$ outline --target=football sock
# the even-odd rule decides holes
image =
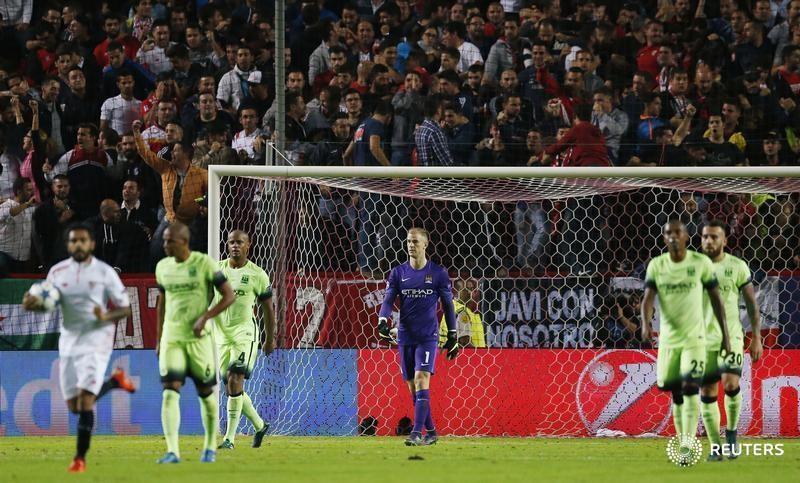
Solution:
[[[703,423],[705,427],[710,446],[712,449],[715,445],[719,450],[721,441],[720,438],[720,413],[717,401],[717,397],[711,397],[701,396],[701,412]]]
[[[681,423],[683,407],[683,396],[678,392],[673,392],[673,400],[672,409],[673,421],[675,429],[676,435],[682,435],[682,425]]]
[[[687,434],[693,437],[697,435],[697,430],[699,406],[699,394],[694,394],[688,395],[684,393],[684,404],[682,410],[681,426],[682,434]]]
[[[740,388],[737,388],[733,391],[727,391],[724,400],[727,421],[726,424],[726,428],[732,431],[737,429],[741,410],[742,396],[740,392]]]
[[[225,435],[225,439],[229,440],[232,444],[234,442],[238,427],[242,411],[243,397],[241,393],[235,396],[228,395],[227,403],[227,414],[228,418],[227,423],[227,429]]]
[[[431,389],[427,390],[429,400],[428,404],[428,408],[425,420],[425,428],[428,433],[435,433],[435,428],[434,423],[432,417],[432,407],[430,403],[430,390]]]
[[[200,403],[201,415],[205,434],[204,445],[204,450],[216,450],[217,429],[219,417],[218,411],[219,411],[216,394],[213,391],[205,397],[199,396]]]
[[[89,411],[80,411],[77,424],[77,445],[76,458],[84,458],[89,448],[91,436],[94,424],[94,410]]]
[[[261,430],[264,426],[264,421],[259,415],[253,404],[251,399],[246,392],[241,394],[242,402],[242,412],[247,419],[253,424],[256,431]]]
[[[429,390],[420,390],[416,392],[415,405],[415,412],[414,423],[412,431],[413,432],[421,433],[425,423],[426,418],[428,415],[430,407],[429,396]]]
[[[181,419],[180,408],[179,404],[180,398],[180,393],[171,389],[164,389],[162,393],[162,410],[161,412],[162,426],[167,446],[167,451],[171,452],[180,458],[179,445],[179,430]]]
[[[95,400],[98,400],[104,396],[108,392],[111,390],[119,387],[119,383],[116,379],[112,377],[105,381],[98,393]]]

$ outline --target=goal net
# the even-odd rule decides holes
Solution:
[[[639,304],[647,260],[665,250],[660,233],[665,222],[677,217],[687,225],[691,248],[699,251],[701,227],[712,218],[729,223],[728,251],[749,262],[761,311],[765,356],[755,365],[746,354],[741,385],[745,395],[739,431],[750,434],[798,434],[796,402],[800,388],[800,283],[797,212],[800,190],[800,172],[796,169],[606,169],[523,169],[353,168],[212,166],[210,173],[210,215],[209,246],[212,256],[227,257],[224,240],[233,228],[248,231],[253,242],[250,258],[272,277],[276,308],[278,351],[260,359],[246,389],[276,434],[338,435],[403,433],[414,412],[409,392],[401,379],[396,351],[378,341],[375,326],[390,269],[406,261],[405,238],[409,227],[424,227],[430,234],[429,258],[447,268],[453,281],[462,353],[453,362],[438,357],[431,392],[433,414],[439,432],[460,435],[552,435],[557,436],[666,434],[670,431],[669,396],[655,389],[655,344],[639,339]],[[748,341],[752,334],[743,308],[742,317]],[[241,431],[253,431],[243,420]]]

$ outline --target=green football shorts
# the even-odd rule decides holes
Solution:
[[[659,388],[666,390],[670,390],[674,388],[680,388],[684,381],[701,382],[704,374],[706,353],[705,347],[701,346],[695,347],[669,348],[662,347],[658,349],[657,366],[657,384]]]
[[[212,386],[216,384],[218,379],[217,368],[217,358],[216,347],[213,336],[209,334],[198,339],[190,341],[173,341],[165,342],[160,345],[159,362],[159,370],[162,382],[168,382],[179,381],[183,383],[187,375],[194,381],[196,386]]]
[[[246,338],[238,340],[226,340],[221,342],[218,347],[220,358],[220,373],[225,375],[229,372],[236,374],[243,374],[247,380],[249,379],[253,371],[257,358],[259,349],[259,345],[255,340]]]

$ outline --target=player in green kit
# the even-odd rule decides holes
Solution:
[[[232,286],[236,297],[235,302],[216,319],[215,334],[220,356],[220,372],[225,374],[226,388],[228,394],[227,405],[228,418],[225,439],[218,449],[233,449],[236,433],[242,413],[250,420],[256,430],[252,444],[254,448],[259,447],[270,426],[258,414],[250,398],[244,391],[244,381],[249,378],[255,365],[260,344],[260,329],[257,324],[254,309],[257,302],[261,304],[264,316],[266,337],[262,348],[265,354],[269,354],[273,351],[275,318],[272,302],[272,291],[269,278],[266,272],[248,259],[250,240],[248,234],[236,229],[228,235],[227,244],[230,259],[219,261],[219,268]]]
[[[168,451],[158,462],[163,463],[176,463],[180,461],[179,443],[180,411],[180,390],[187,375],[193,379],[199,398],[205,438],[201,462],[215,462],[218,419],[218,403],[215,390],[217,379],[217,357],[213,334],[207,323],[231,305],[235,298],[232,287],[218,269],[217,263],[206,254],[189,251],[189,228],[177,222],[170,225],[163,233],[163,244],[166,255],[157,265],[155,274],[160,292],[157,304],[158,332],[156,351],[159,357],[159,370],[163,387],[162,400],[162,424]],[[222,296],[221,300],[209,308],[215,286]]]
[[[699,391],[704,371],[706,352],[706,328],[703,307],[703,293],[707,292],[722,332],[721,344],[726,350],[730,350],[724,310],[711,260],[707,256],[687,249],[688,234],[683,222],[672,220],[663,227],[663,238],[669,252],[652,259],[648,264],[641,310],[643,341],[650,341],[652,333],[651,322],[653,317],[656,294],[659,300],[660,316],[660,332],[657,362],[657,383],[659,390],[672,392],[673,401],[673,420],[677,435],[681,438],[682,446],[687,446],[696,434],[699,408]]]
[[[702,228],[702,250],[712,260],[726,314],[731,347],[731,351],[724,353],[719,351],[721,338],[719,327],[714,320],[709,301],[705,301],[707,328],[706,336],[707,340],[706,370],[701,391],[701,413],[711,447],[708,461],[722,461],[723,453],[720,443],[720,412],[717,404],[718,390],[718,381],[722,379],[725,393],[726,429],[726,441],[728,446],[724,452],[731,458],[736,458],[738,451],[736,444],[736,433],[742,398],[739,385],[744,357],[744,334],[739,314],[739,294],[743,296],[752,329],[752,339],[749,349],[753,362],[758,361],[763,353],[760,331],[760,314],[757,305],[749,267],[744,261],[724,251],[727,242],[725,222],[713,220]]]

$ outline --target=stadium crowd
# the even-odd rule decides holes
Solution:
[[[98,256],[123,272],[149,271],[162,255],[160,236],[167,224],[177,219],[191,226],[197,250],[205,244],[207,167],[212,164],[262,164],[275,127],[275,55],[286,56],[286,135],[290,162],[309,165],[402,166],[780,166],[800,164],[800,0],[667,0],[635,2],[578,0],[427,1],[389,0],[286,0],[286,52],[275,54],[273,1],[133,0],[62,2],[7,0],[0,5],[0,140],[0,274],[43,271],[65,256],[61,228],[80,220],[94,226]],[[629,193],[609,199],[479,206],[474,216],[502,228],[485,236],[497,266],[508,268],[567,266],[573,271],[630,270],[648,260],[637,223],[646,222],[650,193]],[[769,261],[765,268],[797,268],[798,224],[797,197],[751,197],[674,194],[667,199],[694,228],[711,216],[728,220],[740,248]],[[388,200],[322,189],[318,194],[320,214],[361,247],[346,263],[368,274],[381,269],[374,245],[387,224],[378,219]],[[592,244],[575,256],[564,255],[575,242]]]

